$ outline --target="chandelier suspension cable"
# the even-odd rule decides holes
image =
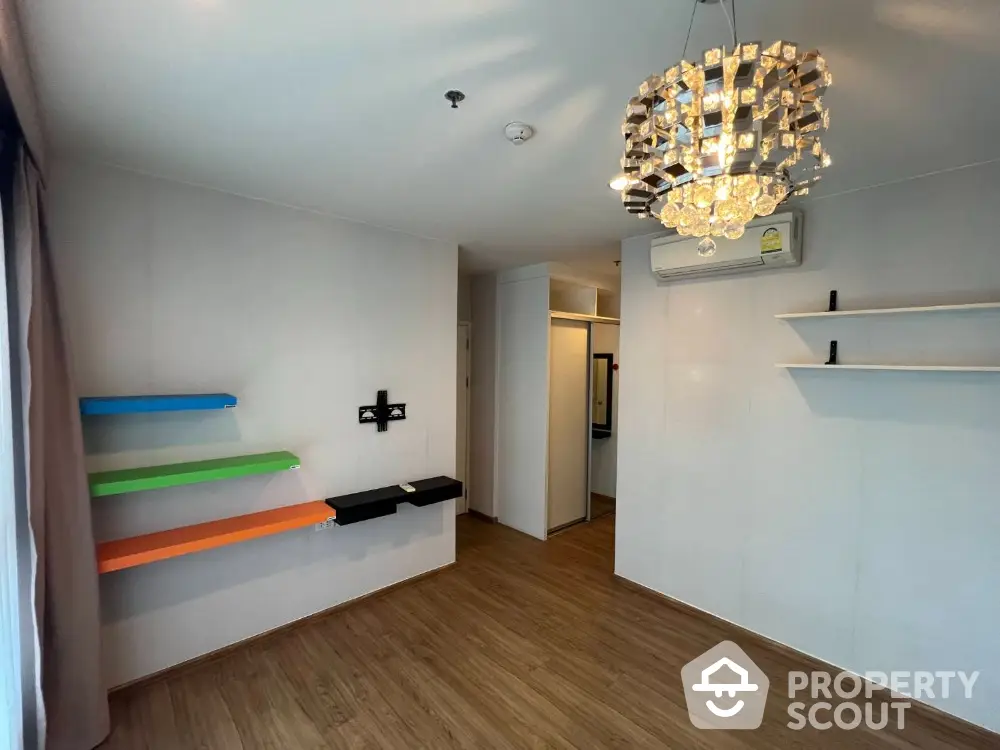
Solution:
[[[734,48],[738,43],[735,25],[735,0],[733,0],[733,12],[731,17],[728,9],[726,0],[721,0],[720,4],[730,29],[733,39]]]
[[[699,4],[700,0],[694,0],[690,19],[681,59],[686,59],[686,55],[693,27],[694,20],[698,4]]]

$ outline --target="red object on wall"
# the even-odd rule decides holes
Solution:
[[[616,362],[612,367],[613,371],[618,371],[619,367],[619,366]]]

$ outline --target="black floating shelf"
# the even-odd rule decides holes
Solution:
[[[397,497],[396,493],[403,493],[398,487],[386,487],[380,489],[370,490],[332,498],[328,498],[325,502],[336,511],[336,525],[343,526],[396,513]]]
[[[326,503],[336,511],[336,525],[343,526],[394,514],[399,503],[408,502],[420,508],[462,496],[462,482],[444,476],[410,482],[415,491],[409,493],[396,485],[326,499]]]
[[[415,492],[409,493],[404,491],[401,501],[406,501],[417,507],[422,507],[461,497],[463,491],[463,487],[460,481],[444,476],[436,477],[412,482]]]

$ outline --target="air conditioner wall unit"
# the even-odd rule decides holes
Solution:
[[[744,236],[737,240],[714,238],[717,246],[713,254],[705,256],[699,254],[699,243],[702,239],[676,235],[654,239],[651,243],[650,256],[652,273],[661,281],[666,281],[750,270],[797,266],[801,264],[802,252],[802,213],[791,211],[757,219],[748,224]]]

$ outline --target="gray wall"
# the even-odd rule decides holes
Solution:
[[[56,269],[67,314],[79,388],[84,395],[230,391],[241,399],[235,410],[88,419],[84,429],[92,471],[285,449],[301,457],[300,471],[95,499],[95,532],[101,540],[141,534],[455,471],[457,247],[106,168],[59,162],[51,187],[51,219]],[[454,561],[454,502],[421,509],[403,505],[396,516],[321,532],[297,531],[101,576],[107,684],[121,684]],[[408,406],[406,421],[393,423],[385,434],[357,423],[357,406],[372,402],[381,387]]]
[[[831,338],[840,341],[842,362],[911,364],[1000,364],[1000,313],[915,315],[787,322],[775,320],[775,313],[826,309],[828,290],[839,289],[842,309],[1000,300],[1000,165],[994,164],[805,203],[805,262],[801,268],[657,285],[649,270],[648,237],[623,242],[621,368],[616,573],[854,672],[905,670],[982,670],[972,701],[956,691],[935,706],[1000,731],[1000,640],[996,636],[1000,579],[1000,462],[1000,375],[977,374],[808,371],[797,375],[775,367],[778,362],[824,362]]]
[[[458,276],[457,297],[457,316],[459,322],[470,322],[472,318],[471,297],[471,290],[472,278],[468,275],[460,272]]]

